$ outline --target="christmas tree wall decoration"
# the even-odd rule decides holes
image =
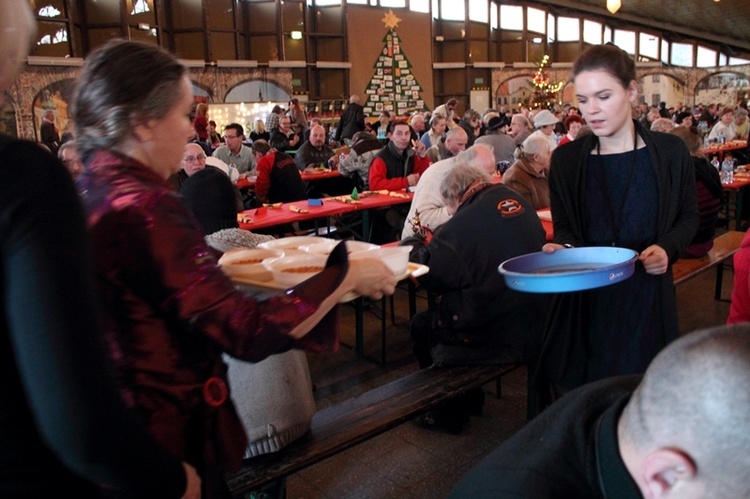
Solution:
[[[548,74],[549,60],[549,56],[545,55],[540,63],[537,71],[532,80],[532,84],[535,91],[532,101],[533,107],[541,107],[545,108],[550,107],[556,102],[557,95],[564,85],[564,82],[552,82]]]
[[[424,101],[421,95],[422,88],[412,72],[412,65],[402,50],[400,38],[395,29],[401,20],[390,10],[382,19],[388,31],[383,39],[383,47],[375,63],[375,71],[365,91],[367,99],[364,105],[364,114],[371,115],[386,111],[400,115],[406,112],[425,109]]]

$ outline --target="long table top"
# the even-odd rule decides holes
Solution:
[[[276,207],[250,209],[240,213],[239,224],[242,229],[251,230],[264,228],[318,218],[340,215],[357,211],[386,207],[406,203],[410,203],[414,194],[403,191],[377,191],[379,192],[368,196],[362,195],[357,202],[345,202],[351,196],[338,196],[330,198],[323,198],[320,206],[311,206],[307,200],[302,200],[290,203],[284,203]]]
[[[722,144],[714,143],[707,147],[703,148],[703,153],[707,155],[714,154],[719,154],[731,151],[745,149],[747,146],[747,140],[734,140]]]
[[[341,176],[340,172],[335,169],[326,169],[324,170],[306,170],[301,172],[301,177],[304,182],[313,181],[328,178],[336,178]],[[235,186],[241,189],[254,187],[257,179],[256,177],[239,178]]]

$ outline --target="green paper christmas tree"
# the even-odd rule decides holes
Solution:
[[[390,11],[383,19],[388,30],[383,39],[383,47],[375,63],[375,71],[365,91],[367,99],[364,105],[364,114],[373,115],[385,111],[402,115],[406,112],[425,109],[425,104],[421,94],[423,89],[412,72],[412,65],[402,49],[400,39],[395,29],[400,20]]]

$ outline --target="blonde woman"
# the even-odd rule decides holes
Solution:
[[[261,140],[270,141],[270,133],[266,129],[263,121],[259,119],[256,119],[254,127],[250,134],[251,141]]]

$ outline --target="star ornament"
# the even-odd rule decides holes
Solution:
[[[395,29],[402,20],[395,15],[391,8],[381,21],[384,22],[386,29]]]

